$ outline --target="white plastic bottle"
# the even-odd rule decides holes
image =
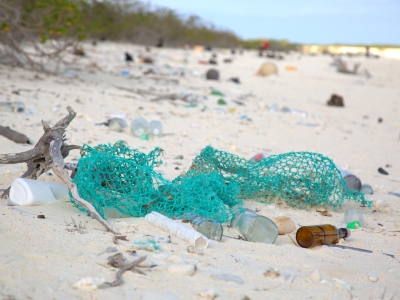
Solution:
[[[161,121],[151,121],[149,127],[149,134],[153,136],[161,136],[163,131],[163,126]]]
[[[149,127],[148,123],[146,119],[139,117],[141,118],[137,118],[132,121],[131,124],[130,128],[132,135],[139,137],[140,137],[145,134],[148,133]]]
[[[23,178],[18,178],[14,180],[11,186],[9,195],[11,204],[22,205],[43,205],[54,202],[63,197],[68,195],[68,189],[66,185],[58,183],[41,181],[42,180],[35,180]]]

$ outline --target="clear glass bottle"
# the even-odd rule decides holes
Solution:
[[[163,131],[163,126],[161,121],[151,121],[149,125],[149,131],[150,135],[155,136],[161,136]]]
[[[223,228],[221,224],[219,222],[205,218],[201,216],[194,214],[185,214],[181,217],[185,220],[188,220],[192,225],[194,229],[202,234],[209,239],[219,241],[219,242],[222,240]]]
[[[246,240],[251,242],[270,243],[270,244],[274,243],[278,235],[279,231],[278,227],[272,220],[266,217],[257,214],[250,210],[247,209],[243,210],[239,210],[235,212],[235,217],[231,222],[231,226]]]
[[[135,118],[131,123],[130,129],[132,134],[133,135],[139,137],[140,137],[148,133],[149,127],[147,120],[143,118]]]
[[[324,224],[322,225],[303,226],[298,229],[296,234],[296,238],[297,242],[300,246],[304,248],[308,248],[318,246],[325,244],[336,244],[340,238],[348,238],[351,234],[350,230],[346,228],[341,228],[337,229],[335,226],[328,224]]]

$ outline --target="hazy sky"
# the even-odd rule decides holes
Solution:
[[[370,43],[391,44],[400,44],[400,0],[272,0],[201,0],[197,1],[185,0],[149,0],[152,4],[164,6],[174,9],[185,15],[196,14],[205,20],[213,23],[219,27],[231,29],[243,38],[267,38],[288,39],[293,42],[308,43],[339,43],[366,44]]]

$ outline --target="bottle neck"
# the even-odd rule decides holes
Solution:
[[[350,230],[346,228],[339,228],[338,231],[339,238],[346,238],[350,236]]]

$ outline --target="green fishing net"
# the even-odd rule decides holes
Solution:
[[[370,202],[365,200],[362,194],[348,189],[338,170],[330,159],[316,153],[304,152],[294,152],[278,155],[272,155],[256,162],[250,161],[229,153],[217,150],[208,146],[195,158],[189,170],[171,181],[164,178],[153,169],[161,165],[162,149],[156,148],[147,155],[135,149],[129,148],[122,140],[112,145],[101,144],[95,147],[83,145],[77,173],[73,180],[81,197],[92,204],[103,218],[107,209],[113,209],[134,217],[141,217],[152,211],[157,211],[169,217],[178,217],[185,213],[194,213],[221,222],[227,222],[232,219],[234,209],[242,206],[242,199],[251,199],[263,202],[285,201],[288,205],[298,208],[307,208],[312,205],[329,205],[335,208],[340,207],[344,200],[353,200],[371,206]],[[72,196],[70,200],[82,210],[85,210],[73,201]]]
[[[82,146],[78,170],[73,180],[81,197],[92,204],[103,218],[107,209],[115,209],[122,213],[136,217],[141,217],[152,211],[156,211],[170,217],[178,217],[185,213],[195,213],[222,222],[227,222],[232,218],[234,206],[241,206],[242,202],[238,197],[239,189],[234,183],[226,184],[221,175],[215,172],[210,172],[206,174],[198,174],[190,177],[178,178],[171,182],[163,177],[153,169],[161,164],[162,149],[156,148],[147,155],[136,150],[129,148],[122,140],[113,145],[100,145],[93,148],[87,145]],[[83,210],[79,205],[75,203],[71,196],[71,201]]]
[[[234,183],[240,188],[239,198],[255,200],[268,203],[282,200],[292,207],[301,208],[307,208],[311,206],[331,206],[335,208],[341,207],[344,200],[354,200],[365,205],[371,206],[371,202],[364,199],[363,194],[348,189],[347,185],[332,160],[318,153],[304,152],[293,152],[277,155],[272,155],[257,161],[251,161],[223,151],[218,150],[208,146],[195,158],[186,176],[195,176],[199,174],[204,174],[217,172],[222,175],[226,183]]]

